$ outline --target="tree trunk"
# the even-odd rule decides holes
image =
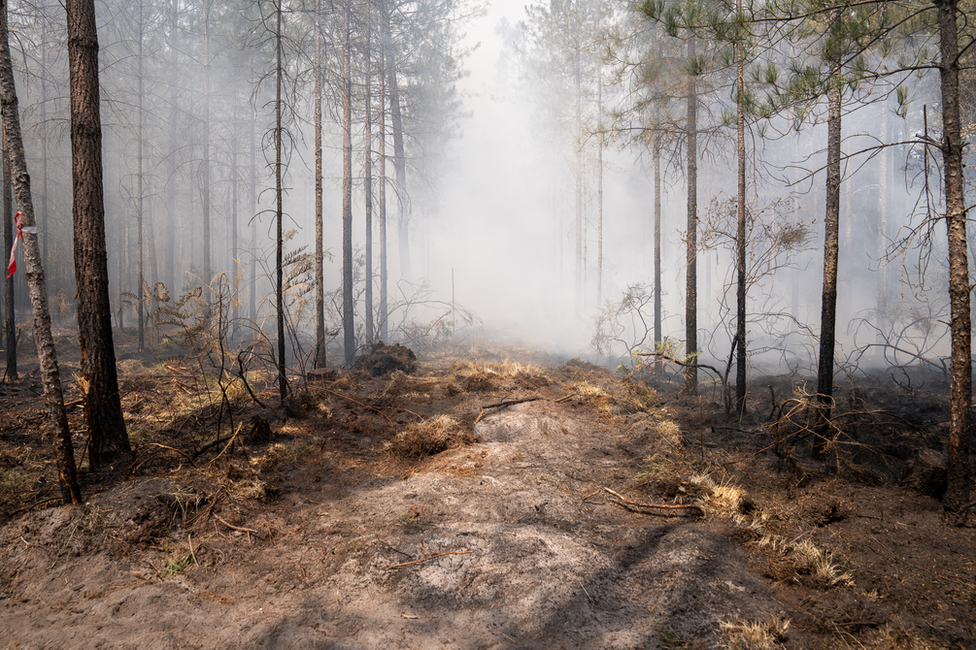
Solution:
[[[653,272],[654,284],[654,339],[656,344],[660,344],[663,338],[662,329],[662,301],[661,278],[661,225],[662,209],[661,186],[661,158],[660,135],[655,135],[653,154],[654,176],[654,266]]]
[[[969,281],[963,163],[964,145],[961,134],[959,75],[959,53],[957,27],[957,0],[935,0],[939,15],[941,61],[940,68],[943,132],[942,152],[944,167],[947,236],[948,240],[951,350],[951,384],[949,437],[947,446],[948,468],[948,484],[943,505],[954,512],[971,502],[971,460],[970,456],[972,383],[971,296]]]
[[[688,84],[687,111],[687,212],[686,247],[686,302],[685,306],[686,352],[690,365],[685,371],[685,391],[693,395],[697,394],[698,386],[697,357],[698,348],[697,333],[697,171],[697,90],[695,76],[690,76]],[[689,41],[689,58],[694,58],[696,54],[695,40]]]
[[[597,307],[599,308],[602,303],[603,261],[603,240],[604,184],[603,180],[604,166],[603,158],[604,140],[602,123],[603,97],[602,70],[598,76],[597,84],[598,92],[598,105],[597,109],[600,122],[600,130],[598,134],[598,146],[597,167],[598,177],[597,181],[598,189],[598,220],[597,263]]]
[[[13,275],[5,274],[4,285],[4,328],[6,355],[5,377],[12,382],[18,380],[17,354],[17,341],[14,297],[15,299],[14,279]],[[12,214],[11,177],[11,166],[7,141],[4,137],[1,144],[2,150],[3,180],[2,201],[3,209],[4,251],[10,251],[14,241],[14,227]]]
[[[276,15],[275,49],[276,55],[275,146],[276,246],[276,282],[275,286],[277,321],[277,355],[279,394],[280,401],[284,403],[288,393],[286,370],[286,346],[284,322],[283,267],[283,131],[282,123],[283,113],[283,101],[282,97],[284,72],[283,67],[282,0],[277,0],[275,7]]]
[[[137,77],[137,190],[136,196],[137,204],[136,214],[137,218],[137,291],[138,351],[143,351],[145,347],[144,326],[144,288],[145,284],[144,271],[144,212],[143,137],[144,125],[143,102],[144,87],[143,72],[143,37],[144,23],[143,18],[144,2],[140,0],[138,7]]]
[[[379,210],[380,266],[378,319],[379,317],[379,338],[384,341],[388,339],[388,316],[387,312],[388,276],[387,223],[387,206],[386,193],[388,182],[386,171],[386,85],[387,67],[392,61],[389,54],[391,39],[390,35],[389,14],[385,2],[381,2],[382,46],[379,99],[379,127],[380,137],[378,154],[379,160],[379,176],[381,180],[378,193]]]
[[[19,119],[19,112],[10,53],[6,2],[0,8],[0,110],[2,110],[3,140],[8,143],[10,154],[4,161],[5,167],[9,167],[22,215],[24,258],[34,323],[34,332],[46,404],[55,435],[55,449],[61,492],[64,503],[81,504],[82,496],[77,482],[71,435],[66,415],[54,341],[52,331],[37,232],[32,232],[35,223],[33,206]]]
[[[736,363],[736,410],[741,415],[745,408],[747,377],[746,360],[746,306],[747,286],[746,251],[746,168],[744,88],[744,44],[740,37],[736,44],[737,64],[736,68],[737,102],[737,225],[736,247],[737,251],[737,278]],[[741,0],[737,1],[738,19],[742,19],[742,9]]]
[[[177,189],[176,176],[178,169],[177,163],[175,159],[179,145],[178,136],[178,117],[179,113],[178,88],[175,83],[170,86],[169,100],[170,104],[169,141],[169,172],[166,183],[168,228],[166,228],[166,272],[165,282],[175,298],[177,288],[176,279],[176,232],[178,225],[176,204],[177,200]],[[178,69],[179,36],[179,0],[173,0],[170,33],[170,45],[171,53],[170,64],[173,70]]]
[[[371,7],[368,2],[366,9],[366,26],[364,63],[365,67],[364,78],[365,109],[364,114],[364,150],[365,158],[364,181],[365,216],[365,265],[364,274],[365,290],[364,321],[366,341],[371,344],[374,339],[373,304],[373,264],[372,251],[373,247],[372,234],[373,198],[372,179],[372,139],[371,74],[372,69],[371,48]]]
[[[351,364],[355,356],[356,344],[354,325],[352,223],[352,155],[351,132],[352,111],[351,102],[351,53],[350,0],[345,0],[344,7],[342,92],[343,112],[343,161],[342,206],[343,323],[345,363]]]
[[[582,313],[584,296],[583,284],[584,269],[583,271],[584,260],[583,243],[584,239],[583,216],[583,192],[584,178],[583,174],[582,93],[582,76],[580,54],[578,49],[574,52],[573,69],[574,93],[574,134],[577,140],[575,144],[575,185],[574,189],[575,199],[575,282],[576,308],[578,313]]]
[[[250,157],[249,170],[249,199],[251,215],[250,220],[250,248],[252,256],[250,265],[249,300],[249,317],[252,323],[257,323],[256,285],[259,249],[257,245],[257,169],[256,156],[257,148],[254,137],[256,128],[256,107],[251,112],[251,118],[249,124],[249,153]]]
[[[839,66],[832,70],[828,95],[828,133],[825,226],[820,343],[818,366],[818,423],[815,431],[812,454],[815,459],[823,459],[830,430],[829,423],[833,402],[832,398],[836,317],[838,260],[839,254],[839,219],[841,196],[841,146],[842,124],[842,92]]]
[[[394,161],[398,215],[398,237],[401,271],[401,278],[408,282],[412,281],[411,261],[409,241],[409,218],[406,199],[405,174],[406,165],[400,101],[396,69],[392,48],[388,48],[386,53],[388,68],[387,72],[389,83],[391,119],[394,147]]]
[[[211,127],[210,118],[210,26],[211,0],[204,0],[204,24],[203,115],[203,154],[201,164],[201,181],[202,219],[202,243],[203,247],[201,279],[204,284],[209,285],[213,277],[213,272],[211,256],[211,207],[210,184]],[[204,292],[205,297],[209,300],[209,292]]]
[[[98,47],[93,0],[66,0],[69,66],[73,192],[73,210],[75,276],[79,301],[78,316],[81,357],[80,372],[89,437],[89,464],[94,471],[131,452],[121,407],[112,330],[108,283],[102,180],[102,142],[99,106]]]
[[[314,176],[315,190],[315,247],[316,337],[314,361],[314,367],[323,368],[327,366],[326,353],[324,315],[325,311],[324,266],[324,231],[323,188],[322,81],[323,52],[322,43],[322,0],[318,0],[316,5],[315,24],[314,100],[314,139],[315,163]]]

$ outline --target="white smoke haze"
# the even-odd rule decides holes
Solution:
[[[598,194],[594,97],[586,96],[582,268],[576,269],[575,137],[572,125],[553,121],[573,101],[529,65],[522,52],[513,51],[510,41],[529,17],[524,0],[505,0],[457,7],[470,18],[459,26],[462,75],[456,81],[457,112],[445,119],[458,128],[448,139],[426,124],[406,140],[411,273],[401,279],[396,193],[387,191],[387,240],[390,302],[397,305],[394,324],[445,322],[455,304],[478,315],[480,325],[451,328],[458,337],[488,334],[615,366],[634,348],[650,349],[651,304],[626,315],[604,349],[593,346],[598,319],[650,290],[654,280],[653,222],[654,204],[650,148],[612,131],[604,149],[602,283],[598,300]],[[841,215],[838,357],[873,363],[912,363],[912,354],[933,358],[947,353],[944,234],[936,230],[928,257],[915,248],[885,264],[882,258],[924,218],[923,150],[906,144],[883,154],[857,154],[845,162]],[[178,2],[149,10],[144,71],[144,211],[147,285],[164,281],[174,298],[198,284],[202,270],[202,29],[198,6]],[[256,79],[270,70],[270,51],[240,39],[230,15],[219,12],[212,24],[210,186],[213,266],[239,282],[244,314],[253,295],[261,319],[272,311],[273,211],[271,140],[273,85]],[[799,221],[809,227],[809,239],[789,260],[777,257],[749,290],[749,342],[753,366],[769,372],[815,368],[821,292],[826,134],[822,101],[797,133],[789,130],[792,115],[773,119],[764,138],[752,124],[748,138],[751,210],[767,215],[770,227]],[[134,4],[124,2],[100,3],[106,200],[111,287],[118,326],[133,326],[137,147]],[[12,22],[31,35],[19,57],[32,71],[48,65],[48,75],[21,76],[30,161],[41,224],[59,238],[50,250],[61,257],[69,249],[70,177],[67,166],[65,65],[48,22],[34,22],[26,5]],[[285,250],[314,252],[313,150],[308,15],[290,15],[288,142],[284,229],[295,231]],[[938,87],[935,73],[911,80],[903,108],[891,98],[861,106],[847,96],[843,149],[848,155],[881,142],[908,142],[924,135],[923,107],[929,106],[929,135],[937,139]],[[686,191],[684,145],[680,138],[663,149],[662,245],[663,335],[681,343],[684,337]],[[341,327],[341,132],[336,101],[340,44],[330,32],[325,110],[324,188],[327,330]],[[734,321],[733,260],[728,238],[702,236],[715,247],[699,252],[698,315],[704,360],[723,366],[731,349]],[[714,208],[735,195],[733,127],[720,125],[722,112],[733,106],[728,85],[701,95],[698,212],[703,232],[715,216]],[[354,107],[353,236],[356,264],[357,333],[363,338],[365,222],[362,105]],[[635,101],[629,73],[616,80],[604,65],[604,125],[611,129],[626,122],[610,116]],[[295,292],[293,324],[305,349],[314,335],[312,293]],[[69,302],[74,292],[69,265],[56,265],[50,271],[51,293]],[[380,254],[378,206],[373,209],[374,304],[378,299]],[[935,209],[942,193],[937,156],[929,154],[929,189]],[[680,124],[686,105],[677,79],[667,107]],[[252,207],[249,166],[254,131],[258,204]],[[252,286],[250,274],[254,254],[265,260]],[[393,140],[387,138],[387,175],[392,176]],[[897,344],[903,351],[884,357],[882,343]],[[773,212],[774,201],[790,201],[790,209]],[[230,227],[236,210],[236,250]],[[60,16],[61,6],[50,5],[49,16]]]

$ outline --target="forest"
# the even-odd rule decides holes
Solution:
[[[3,245],[9,268],[1,284],[0,481],[0,617],[25,645],[151,647],[561,647],[970,647],[976,637],[971,303],[974,247],[967,206],[976,194],[969,146],[976,129],[976,6],[966,0],[159,0],[5,2],[0,19]],[[149,614],[145,604],[176,597],[168,613]],[[53,601],[55,626],[38,626]]]

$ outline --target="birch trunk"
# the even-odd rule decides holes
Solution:
[[[80,504],[83,500],[78,485],[70,431],[65,410],[56,352],[53,336],[37,234],[30,232],[23,232],[23,252],[33,317],[34,332],[47,409],[55,434],[55,446],[60,488],[64,503]],[[0,9],[0,107],[2,111],[3,137],[9,143],[10,155],[6,162],[10,164],[13,186],[22,214],[22,224],[25,229],[34,227],[35,218],[19,119],[19,112],[8,39],[7,9],[5,1]]]

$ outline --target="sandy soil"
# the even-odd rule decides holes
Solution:
[[[422,359],[418,373],[370,377],[363,372],[305,386],[289,409],[264,410],[242,397],[235,403],[234,420],[245,425],[235,443],[206,446],[228,414],[214,407],[185,408],[186,368],[135,362],[124,365],[127,416],[138,446],[130,470],[85,477],[88,503],[75,507],[31,507],[52,495],[53,470],[40,437],[39,401],[27,380],[4,391],[0,468],[28,482],[9,489],[0,540],[0,644],[4,648],[815,648],[976,648],[976,555],[973,528],[946,520],[938,502],[892,484],[904,461],[870,443],[872,462],[850,455],[856,472],[802,462],[800,445],[772,450],[762,405],[752,421],[728,423],[712,395],[700,402],[646,389],[582,362],[529,365],[473,354],[469,361]],[[256,416],[270,424],[271,439],[246,439]],[[634,504],[686,505],[653,509]],[[914,426],[913,440],[929,434]]]

